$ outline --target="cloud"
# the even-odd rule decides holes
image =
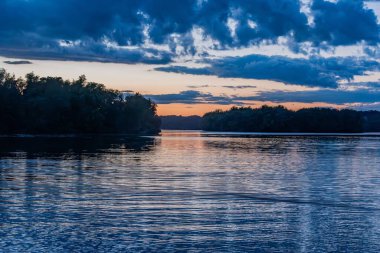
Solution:
[[[211,87],[215,87],[217,86],[203,85],[189,85],[186,87],[193,89],[207,88]]]
[[[272,0],[262,0],[258,1],[240,1],[238,5],[233,7],[240,10],[235,17],[239,21],[236,30],[236,35],[240,45],[246,45],[250,43],[260,43],[264,40],[275,41],[282,36],[290,36],[297,41],[302,41],[307,39],[308,34],[307,16],[301,10],[301,5],[299,1],[289,0],[282,0],[278,1]]]
[[[303,5],[297,0],[258,0],[252,1],[240,0],[116,0],[111,2],[106,0],[73,0],[57,1],[35,0],[2,0],[0,4],[0,55],[44,59],[110,61],[132,63],[166,63],[181,55],[200,53],[193,32],[196,28],[201,30],[201,38],[213,41],[210,47],[220,49],[235,49],[252,45],[275,44],[284,37],[293,43],[288,46],[292,49],[302,47],[303,43],[310,43],[316,47],[362,44],[376,46],[379,42],[379,27],[376,21],[376,17],[372,10],[367,9],[361,0],[340,0],[333,2],[325,0],[313,0],[308,14],[303,11]],[[126,47],[139,47],[134,49]],[[314,22],[309,22],[310,17]]]
[[[363,41],[367,42],[369,44],[377,44],[379,41],[379,28],[376,16],[372,10],[365,8],[364,1],[350,0],[340,0],[335,3],[327,0],[314,0],[311,7],[312,12],[314,19],[314,26],[312,29],[312,36],[314,44],[318,44],[325,42],[333,46],[342,45],[351,45]]]
[[[143,95],[146,97],[151,99],[155,102],[159,104],[170,104],[174,103],[195,104],[209,104],[207,103],[216,104],[222,104],[220,105],[229,104],[236,104],[229,96],[222,96],[224,95],[216,96],[209,93],[205,93],[194,90],[187,90],[179,93],[168,94],[152,95]],[[242,103],[237,103],[240,104]]]
[[[331,58],[311,57],[310,59],[296,58],[291,58],[280,56],[249,55],[242,57],[229,57],[218,59],[204,61],[210,65],[202,68],[192,68],[181,66],[172,66],[155,68],[159,71],[199,75],[213,75],[224,78],[237,78],[254,79],[278,81],[287,84],[292,84],[313,87],[326,87],[335,88],[339,86],[339,82],[346,81],[351,81],[355,75],[365,75],[367,71],[376,71],[380,69],[380,63],[376,61],[362,58],[349,57],[341,58]]]
[[[375,90],[380,89],[380,80],[376,81],[362,82],[352,82],[347,85],[348,86],[352,88],[360,89],[364,89]]]
[[[28,64],[32,64],[32,62],[30,61],[19,60],[17,61],[4,61],[5,64],[17,65]]]
[[[323,90],[303,91],[269,91],[259,92],[257,95],[248,97],[235,97],[234,99],[238,100],[249,101],[269,101],[279,103],[291,102],[310,103],[317,102],[334,104],[341,105],[353,103],[373,103],[380,102],[380,90],[357,89],[359,90],[341,90],[321,89]]]
[[[377,102],[373,103],[359,103],[351,105],[348,107],[351,109],[362,111],[369,111],[373,110],[380,111],[380,102]]]
[[[257,86],[253,85],[225,85],[221,86],[213,85],[188,85],[187,87],[191,89],[200,89],[213,87],[215,88],[220,87],[230,89],[236,90],[239,89],[250,89],[257,88]]]
[[[361,88],[354,89],[353,90],[333,89],[308,90],[300,91],[283,91],[279,90],[271,91],[261,91],[252,96],[230,95],[223,94],[219,95],[215,95],[211,93],[206,93],[194,90],[188,90],[177,93],[154,95],[144,95],[159,104],[170,104],[174,103],[195,104],[205,104],[209,103],[213,104],[230,105],[239,105],[252,104],[252,102],[259,102],[288,103],[292,102],[301,103],[314,103],[318,102],[338,105],[357,104],[364,105],[362,104],[380,103],[380,91],[378,88],[380,85],[371,82],[367,85],[364,82]],[[368,86],[373,88],[362,88]]]
[[[225,85],[221,87],[231,89],[235,90],[240,89],[250,89],[257,88],[257,86],[253,85],[238,85],[234,86],[230,85]]]
[[[85,42],[79,42],[72,46],[70,44],[65,46],[60,46],[59,43],[51,43],[49,47],[36,48],[32,50],[24,49],[8,49],[0,48],[0,55],[7,57],[14,57],[31,59],[54,60],[92,61],[101,62],[130,63],[161,64],[166,64],[172,62],[172,53],[149,48],[128,48],[108,47],[104,47],[102,43],[98,43],[94,41],[87,41]],[[61,45],[64,42],[60,42]]]

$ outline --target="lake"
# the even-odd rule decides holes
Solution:
[[[163,131],[161,136],[151,137],[103,136],[61,137],[0,137],[0,252],[245,252],[380,252],[380,136],[289,136],[212,133],[192,131]]]

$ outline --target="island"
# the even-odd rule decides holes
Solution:
[[[202,126],[203,130],[212,131],[227,131],[250,132],[287,132],[292,133],[296,132],[301,133],[358,133],[364,131],[364,117],[360,112],[347,109],[340,110],[331,108],[307,108],[296,111],[290,110],[282,106],[269,107],[265,105],[259,108],[241,107],[234,107],[227,111],[222,111],[218,110],[213,112],[207,113],[203,116]]]
[[[265,105],[259,108],[243,107],[233,107],[228,111],[217,110],[207,113],[203,117],[197,116],[161,116],[162,128],[172,130],[197,130],[227,132],[266,132],[271,133],[275,132],[282,133],[352,133],[375,132],[380,132],[380,111],[359,111],[348,109],[320,108],[306,108],[298,110],[290,110],[282,106],[269,106]]]
[[[76,80],[69,81],[59,77],[40,77],[32,73],[27,74],[25,78],[17,78],[0,68],[0,134],[93,134],[97,133],[124,134],[156,134],[160,132],[160,119],[157,114],[155,103],[139,94],[126,95],[116,90],[108,89],[102,84],[87,81],[85,76],[81,76]]]

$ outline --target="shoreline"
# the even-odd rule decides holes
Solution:
[[[138,134],[109,134],[105,133],[97,134],[0,134],[0,139],[5,138],[19,138],[21,139],[34,138],[95,138],[110,137],[114,138],[120,137],[125,138],[125,137],[129,138],[138,137],[136,138],[147,137],[160,137],[162,133],[181,133],[198,134],[205,137],[219,137],[223,136],[240,137],[380,137],[380,132],[347,133],[338,133],[330,132],[332,133],[304,132],[239,132],[217,131],[191,130],[184,130],[162,129],[160,133],[156,134],[146,134],[142,133]]]

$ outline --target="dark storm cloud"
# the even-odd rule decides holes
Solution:
[[[206,61],[210,66],[202,68],[191,68],[180,66],[172,66],[156,68],[156,70],[168,72],[201,75],[214,75],[219,77],[228,78],[262,79],[282,82],[288,84],[293,84],[314,87],[326,87],[337,88],[340,81],[351,81],[355,75],[365,75],[365,71],[375,71],[380,69],[380,63],[376,61],[368,60],[361,58],[348,57],[344,58],[325,58],[313,57],[309,59],[297,59],[280,56],[249,55],[242,57],[230,57],[219,59]]]
[[[314,18],[314,24],[309,24],[306,14],[301,11],[301,3],[296,0],[257,0],[253,1],[241,0],[117,0],[110,1],[104,0],[73,0],[57,1],[35,0],[1,0],[0,5],[0,54],[41,58],[68,59],[77,60],[76,51],[80,52],[78,58],[104,61],[153,63],[160,62],[160,55],[166,54],[162,63],[169,62],[168,58],[181,54],[195,54],[196,50],[191,32],[195,28],[201,28],[206,36],[212,38],[220,49],[245,47],[251,44],[275,43],[279,37],[289,37],[294,43],[309,42],[316,46],[323,44],[333,46],[354,44],[361,41],[371,46],[379,42],[379,29],[373,11],[366,9],[361,0],[340,0],[334,3],[324,0],[314,0],[311,6],[311,14]],[[159,52],[155,55],[140,46],[148,41],[169,46],[171,54],[167,52]],[[109,52],[107,41],[119,46],[136,46],[141,47],[136,52],[130,49],[121,48]],[[77,49],[67,52],[58,41],[65,41]],[[228,24],[232,19],[235,26],[233,32]]]

